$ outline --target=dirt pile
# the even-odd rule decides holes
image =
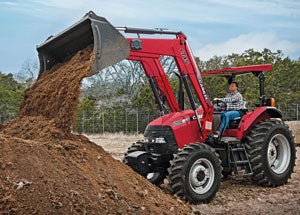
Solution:
[[[34,85],[25,92],[23,101],[17,118],[9,123],[0,126],[0,214],[191,214],[191,207],[176,198],[165,193],[134,172],[128,167],[113,158],[99,146],[90,141],[84,136],[71,134],[71,126],[74,119],[79,98],[81,81],[88,73],[93,59],[92,48],[77,53],[69,62],[56,66],[49,71],[42,74]]]

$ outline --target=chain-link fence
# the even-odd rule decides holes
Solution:
[[[102,133],[109,132],[113,133],[117,132],[132,133],[142,133],[149,122],[150,122],[161,115],[158,111],[151,111],[150,109],[142,110],[137,109],[133,110],[124,110],[104,109],[91,114],[84,113],[78,114],[76,123],[74,127],[74,130],[80,133]]]
[[[123,110],[107,109],[103,109],[98,111],[91,114],[84,113],[78,114],[77,119],[74,126],[74,130],[80,133],[102,133],[109,132],[113,133],[117,132],[130,133],[143,133],[145,128],[147,124],[161,115],[158,111],[152,111],[149,109]],[[300,121],[300,104],[280,104],[276,106],[283,113],[283,120],[288,121]],[[0,124],[11,119],[15,116],[4,116],[0,114]]]
[[[109,132],[116,133],[114,132],[135,133],[143,133],[145,128],[149,122],[150,122],[161,115],[158,111],[142,110],[126,110],[118,111],[111,109],[102,109],[101,111],[91,114],[82,113],[82,114],[78,116],[76,125],[74,129],[78,132],[87,133],[102,133]],[[278,105],[278,109],[282,112],[283,116],[283,120],[288,121],[300,121],[300,104],[293,104],[291,105]]]
[[[300,119],[300,104],[278,104],[277,107],[282,113],[283,115],[283,120],[286,121],[299,121]]]

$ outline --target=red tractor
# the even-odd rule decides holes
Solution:
[[[251,176],[254,182],[263,186],[276,186],[285,184],[291,176],[295,163],[295,146],[293,134],[281,119],[283,114],[274,106],[273,99],[266,98],[264,94],[264,72],[271,71],[272,65],[268,64],[262,65],[235,67],[200,73],[184,33],[157,29],[115,28],[105,19],[89,12],[82,20],[60,34],[51,38],[37,48],[39,53],[41,68],[40,72],[50,68],[55,64],[67,60],[79,50],[89,45],[94,44],[95,59],[91,75],[106,67],[124,59],[132,60],[140,62],[147,76],[154,95],[155,100],[162,116],[149,123],[144,132],[144,140],[133,144],[126,152],[123,161],[135,171],[157,185],[161,185],[166,177],[174,194],[191,203],[208,202],[213,199],[219,189],[222,176],[226,177],[232,173],[242,176]],[[260,86],[260,104],[252,111],[244,110],[245,114],[241,117],[231,121],[221,138],[213,138],[219,123],[219,104],[212,103],[206,90],[201,76],[223,76],[232,79],[237,75],[243,73],[252,73],[259,78]],[[164,55],[173,57],[178,69],[175,73],[178,78],[179,86],[178,94],[174,92],[167,77],[160,60]],[[164,38],[149,37],[145,38],[139,35],[169,35]],[[119,31],[125,34],[136,34],[139,36],[132,38],[123,36]],[[185,95],[190,103],[190,108],[185,108]]]
[[[155,184],[160,185],[167,176],[172,192],[190,203],[207,202],[214,197],[219,188],[222,176],[226,177],[234,171],[238,176],[250,176],[257,183],[264,186],[277,186],[286,183],[293,170],[295,162],[295,145],[292,133],[280,119],[282,115],[280,111],[273,106],[273,99],[267,99],[264,94],[264,71],[272,70],[272,65],[261,65],[236,67],[200,73],[195,63],[193,55],[188,45],[185,35],[181,32],[173,32],[153,30],[133,29],[125,28],[125,33],[132,33],[173,34],[175,38],[171,39],[126,38],[131,49],[127,59],[140,61],[148,78],[162,116],[149,123],[144,132],[144,140],[132,145],[128,150],[124,158],[124,162],[137,172],[146,177]],[[225,131],[220,139],[215,139],[214,134],[220,122],[220,113],[216,110],[220,104],[212,104],[206,91],[201,76],[224,76],[231,80],[236,74],[253,73],[260,79],[260,106],[250,112],[245,111],[243,116],[229,123],[229,127]],[[177,99],[173,91],[160,62],[160,58],[165,55],[174,57],[179,72],[178,77],[180,85]],[[184,109],[184,93],[188,97],[191,109]],[[164,114],[164,101],[166,101],[171,113]]]

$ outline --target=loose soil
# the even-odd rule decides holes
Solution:
[[[68,62],[56,66],[50,70],[42,73],[35,84],[26,91],[17,118],[6,124],[0,125],[0,214],[143,214],[188,214],[192,212],[191,206],[183,202],[177,198],[156,187],[122,163],[115,159],[100,146],[92,142],[83,135],[76,135],[71,133],[72,125],[79,100],[81,81],[89,72],[93,60],[92,47],[79,52]]]

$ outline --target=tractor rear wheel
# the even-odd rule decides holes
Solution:
[[[148,173],[145,177],[152,183],[158,186],[161,185],[166,177],[167,173],[167,168],[165,168],[157,171]],[[144,142],[137,142],[135,143],[127,149],[127,151],[124,156],[123,161],[123,163],[127,163],[126,159],[126,155],[127,155],[133,152],[138,151],[146,151],[145,147],[143,143]]]
[[[173,160],[169,169],[168,168],[169,173],[168,177],[169,185],[174,193],[184,200],[194,204],[202,202],[208,202],[213,199],[219,189],[220,184],[222,175],[221,174],[222,170],[221,161],[218,155],[213,148],[205,144],[192,144],[185,147],[177,154]]]
[[[253,172],[252,179],[260,185],[265,186],[278,186],[286,183],[291,176],[295,163],[295,156],[296,152],[294,140],[294,137],[290,129],[280,120],[275,120],[273,119],[260,122],[259,124],[255,125],[247,138],[246,149],[249,157]]]

